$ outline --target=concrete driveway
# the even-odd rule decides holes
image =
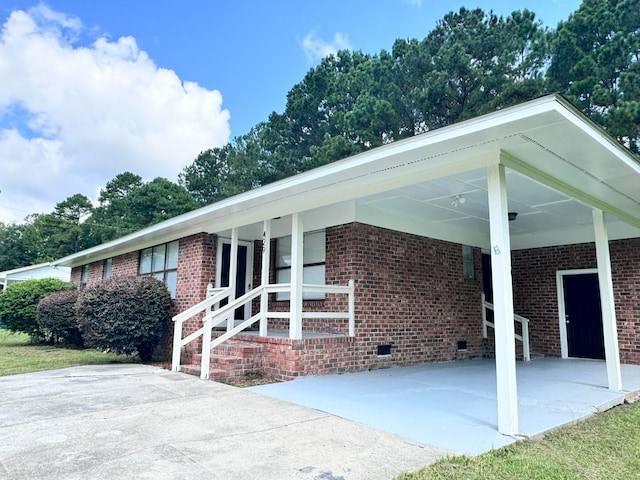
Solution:
[[[261,395],[254,392],[144,365],[110,365],[81,367],[0,378],[0,479],[155,479],[346,479],[390,479],[404,471],[415,470],[446,454],[444,450],[317,410]]]

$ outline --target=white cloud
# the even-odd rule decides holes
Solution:
[[[149,180],[160,175],[176,181],[178,173],[204,149],[225,144],[230,136],[228,111],[221,108],[222,98],[218,91],[206,89],[193,82],[182,81],[173,71],[157,67],[144,51],[139,50],[134,37],[123,37],[112,42],[104,36],[85,46],[76,45],[84,30],[80,20],[52,10],[44,5],[29,11],[13,11],[4,24],[0,36],[0,200],[0,221],[20,221],[29,212],[50,212],[55,204],[78,192],[93,197],[96,189],[120,173],[129,170]]]
[[[316,36],[315,32],[309,32],[302,41],[301,44],[307,58],[311,61],[317,61],[329,55],[335,54],[340,50],[349,50],[352,48],[349,42],[348,35],[340,33],[335,33],[332,40],[328,42]]]

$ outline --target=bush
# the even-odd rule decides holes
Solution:
[[[76,304],[79,294],[77,290],[68,290],[54,293],[42,299],[38,305],[37,310],[37,321],[41,330],[50,337],[52,343],[62,340],[66,344],[82,347],[83,343],[78,325],[76,311]]]
[[[78,322],[85,344],[105,350],[109,349],[119,354],[138,354],[143,361],[149,360],[156,345],[169,324],[171,303],[171,296],[164,283],[152,277],[145,276],[141,277],[112,277],[87,287],[80,296],[77,305]]]
[[[11,283],[0,295],[0,322],[13,332],[22,332],[28,334],[34,342],[44,340],[44,334],[37,321],[37,306],[42,299],[56,292],[75,289],[75,285],[58,279],[47,278],[23,281]]]

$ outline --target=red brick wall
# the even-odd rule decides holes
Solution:
[[[178,256],[177,289],[176,296],[174,300],[174,314],[181,312],[205,299],[207,284],[211,281],[215,282],[217,236],[203,233],[181,239],[179,243]],[[183,336],[197,330],[202,327],[202,315],[197,315],[186,321],[183,325]],[[186,362],[193,353],[200,352],[201,348],[201,339],[190,343],[183,348]]]
[[[327,283],[344,283],[351,278],[356,279],[356,336],[355,347],[360,368],[410,364],[482,356],[481,300],[481,259],[479,250],[475,252],[475,279],[464,279],[463,273],[462,249],[461,245],[393,231],[356,223],[327,229]],[[377,346],[392,344],[390,356],[377,356]],[[467,350],[458,350],[458,341],[467,341]]]
[[[292,378],[297,370],[302,374],[357,370],[481,356],[483,352],[480,297],[482,290],[481,254],[475,250],[475,279],[464,279],[461,245],[355,223],[326,229],[326,283],[344,285],[352,278],[356,283],[356,337],[345,342],[283,343],[275,347],[265,362],[282,378]],[[515,251],[512,257],[515,311],[531,319],[531,340],[532,354],[560,356],[556,279],[556,270],[595,268],[595,252],[593,244]],[[624,362],[640,364],[640,239],[611,242],[611,253],[621,355]],[[199,234],[179,240],[178,285],[174,312],[180,312],[204,299],[207,283],[215,278],[217,238],[213,235]],[[303,330],[346,333],[347,321],[318,319],[303,321]],[[138,274],[138,252],[113,258],[113,275]],[[304,309],[345,310],[346,296],[328,295],[324,301],[304,302]],[[254,259],[254,286],[260,283],[260,247],[256,244]],[[90,283],[102,277],[102,261],[90,265]],[[200,328],[201,322],[199,316],[185,324],[184,334]],[[289,302],[277,302],[271,298],[270,310],[288,310]],[[378,345],[391,345],[391,355],[377,356]],[[195,342],[186,348],[185,360],[201,347]],[[271,320],[270,327],[288,328],[288,322]],[[79,283],[80,267],[72,270],[72,280]],[[466,341],[467,349],[458,350],[458,341]],[[271,282],[275,279],[272,261]]]
[[[481,254],[479,250],[475,251],[475,279],[464,279],[461,245],[393,231],[357,223],[352,223],[326,229],[326,284],[346,285],[350,279],[355,279],[356,337],[344,345],[331,343],[300,347],[296,353],[281,348],[283,358],[289,356],[304,364],[301,371],[307,374],[374,368],[434,361],[443,361],[481,356],[483,351],[480,298],[482,290]],[[303,330],[348,333],[347,321],[331,319],[304,319]],[[328,295],[324,301],[304,301],[304,310],[346,311],[347,299],[345,295]],[[271,298],[270,311],[288,311],[290,302],[277,302]],[[260,258],[258,253],[254,259],[254,285],[259,284]],[[269,320],[269,328],[288,328],[288,320]],[[377,346],[391,344],[391,355],[377,356]],[[467,341],[467,350],[458,350],[458,341]],[[269,281],[274,282],[273,262]],[[288,372],[289,368],[282,367],[275,370]]]
[[[514,287],[514,305],[515,311],[531,320],[530,326],[531,348],[532,353],[550,356],[561,356],[559,328],[556,274],[557,270],[585,269],[596,268],[595,246],[592,243],[515,251],[512,255],[512,268]],[[621,359],[622,363],[633,363],[640,364],[640,238],[610,242],[610,250]]]
[[[133,276],[138,275],[139,253],[137,251],[114,257],[112,263],[112,276]],[[89,273],[87,285],[89,285],[103,279],[104,269],[104,263],[103,260],[89,264]],[[80,286],[82,266],[72,268],[71,277],[71,282]]]

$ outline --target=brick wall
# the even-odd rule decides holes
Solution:
[[[640,364],[640,238],[616,241],[611,243],[611,257],[614,280],[614,297],[616,308],[616,315],[618,323],[618,337],[621,356],[621,361],[625,363]]]
[[[512,256],[512,268],[514,287],[514,308],[516,312],[530,319],[531,353],[557,357],[561,355],[556,278],[556,271],[561,270],[596,268],[595,244],[582,244],[515,251]],[[633,363],[640,364],[640,238],[610,242],[610,249],[621,361],[625,363]]]
[[[461,245],[361,224],[354,223],[327,229],[327,282],[344,284],[352,277],[356,282],[356,354],[360,369],[394,365],[403,365],[435,361],[443,361],[482,356],[481,304],[482,279],[480,251],[476,251],[474,257],[475,279],[463,278],[462,249]],[[391,355],[377,356],[378,345],[391,345]],[[466,342],[466,350],[458,350],[458,341]]]
[[[272,374],[291,377],[291,365],[298,365],[302,374],[360,370],[435,361],[444,361],[482,356],[483,351],[481,313],[482,272],[480,250],[474,252],[475,279],[463,279],[462,246],[457,244],[435,240],[357,223],[352,223],[326,229],[326,284],[346,285],[350,279],[355,279],[356,336],[346,344],[306,340],[296,346],[280,345],[281,362],[275,357],[265,363],[267,370],[274,368]],[[310,320],[303,321],[303,330],[347,333],[347,320]],[[324,301],[304,301],[304,308],[329,311],[345,311],[347,299],[344,295],[328,295]],[[270,311],[288,311],[290,302],[277,302],[271,298]],[[258,254],[254,260],[255,284],[259,284],[260,259]],[[288,328],[288,321],[270,320],[269,325],[274,328]],[[391,345],[390,355],[378,355],[378,345]],[[458,349],[458,341],[466,341],[466,349]],[[272,264],[271,281],[275,278]]]
[[[481,315],[482,265],[480,250],[474,250],[475,279],[464,279],[461,245],[422,237],[357,223],[351,223],[326,229],[326,283],[344,285],[351,279],[355,279],[356,337],[343,342],[270,339],[264,363],[277,378],[288,379],[297,375],[348,371],[483,356]],[[556,270],[595,268],[595,250],[592,244],[577,245],[515,251],[512,256],[515,311],[531,319],[530,331],[532,355],[560,356],[556,278]],[[621,357],[624,362],[640,364],[640,239],[610,242]],[[205,298],[207,282],[215,278],[217,238],[213,235],[199,234],[179,240],[178,285],[174,312],[180,312]],[[346,333],[347,321],[318,319],[303,321],[303,330]],[[138,251],[113,258],[113,275],[138,274]],[[345,309],[346,297],[328,294],[324,301],[304,301],[304,309],[333,311]],[[254,250],[254,286],[260,283],[260,244]],[[102,261],[90,265],[89,282],[102,278]],[[184,334],[201,328],[200,316],[185,323]],[[269,310],[289,310],[289,302],[277,302],[271,297]],[[199,342],[194,342],[185,349],[184,362],[200,349]],[[288,321],[272,321],[270,327],[288,328]],[[378,346],[390,346],[390,355],[378,355]],[[79,284],[80,268],[73,268],[72,280]],[[271,283],[275,280],[272,254]],[[460,350],[458,342],[466,342],[466,348]]]
[[[173,311],[174,315],[181,312],[205,299],[207,284],[211,281],[215,282],[217,236],[200,233],[179,240],[178,256],[177,289]],[[202,327],[202,315],[197,315],[186,321],[183,326],[183,336]],[[201,351],[201,339],[185,346],[183,354],[187,363],[193,353]]]

